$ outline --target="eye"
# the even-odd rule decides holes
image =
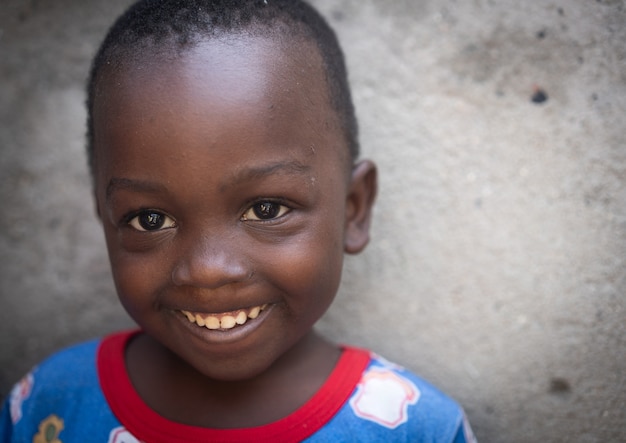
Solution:
[[[262,221],[271,220],[282,216],[289,212],[290,208],[277,202],[267,201],[260,201],[251,206],[243,215],[241,219],[244,220]]]
[[[154,231],[176,227],[176,222],[170,217],[162,213],[156,211],[146,210],[137,214],[128,221],[128,224],[133,228],[139,231]]]

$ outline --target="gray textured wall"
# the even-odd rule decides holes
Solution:
[[[365,155],[379,162],[381,187],[372,244],[364,254],[349,259],[339,299],[319,326],[330,338],[370,347],[422,374],[464,404],[480,441],[486,442],[626,442],[626,7],[623,1],[407,0],[315,0],[316,4],[336,27],[347,54],[361,126]],[[4,396],[23,371],[60,346],[131,325],[115,299],[102,237],[93,209],[83,151],[84,116],[83,85],[91,56],[107,27],[129,0],[1,0],[0,11],[0,297],[0,394]],[[537,87],[547,92],[548,100],[537,105],[530,100]]]

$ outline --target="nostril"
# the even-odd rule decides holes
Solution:
[[[179,264],[177,264],[172,271],[171,276],[171,280],[174,285],[178,286],[182,286],[186,283],[183,282],[189,281],[189,276],[187,271],[185,267],[184,267]]]

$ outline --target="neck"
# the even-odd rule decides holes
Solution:
[[[243,380],[215,380],[204,375],[148,335],[142,334],[129,344],[126,354],[126,364],[133,385],[147,405],[166,418],[180,423],[211,428],[236,428],[258,426],[275,421],[288,415],[304,404],[323,384],[333,369],[340,355],[339,349],[322,338],[314,332],[310,332],[266,370],[252,378]]]

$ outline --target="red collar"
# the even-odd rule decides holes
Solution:
[[[134,389],[126,370],[124,359],[124,351],[129,339],[140,331],[131,331],[118,333],[104,338],[99,346],[97,363],[100,385],[111,410],[125,428],[141,441],[153,443],[184,443],[201,441],[222,442],[274,442],[301,441],[311,436],[325,425],[344,405],[354,390],[370,360],[370,354],[364,350],[344,346],[341,357],[329,377],[317,393],[295,412],[275,422],[258,427],[237,429],[212,429],[185,425],[168,420],[149,408]]]

